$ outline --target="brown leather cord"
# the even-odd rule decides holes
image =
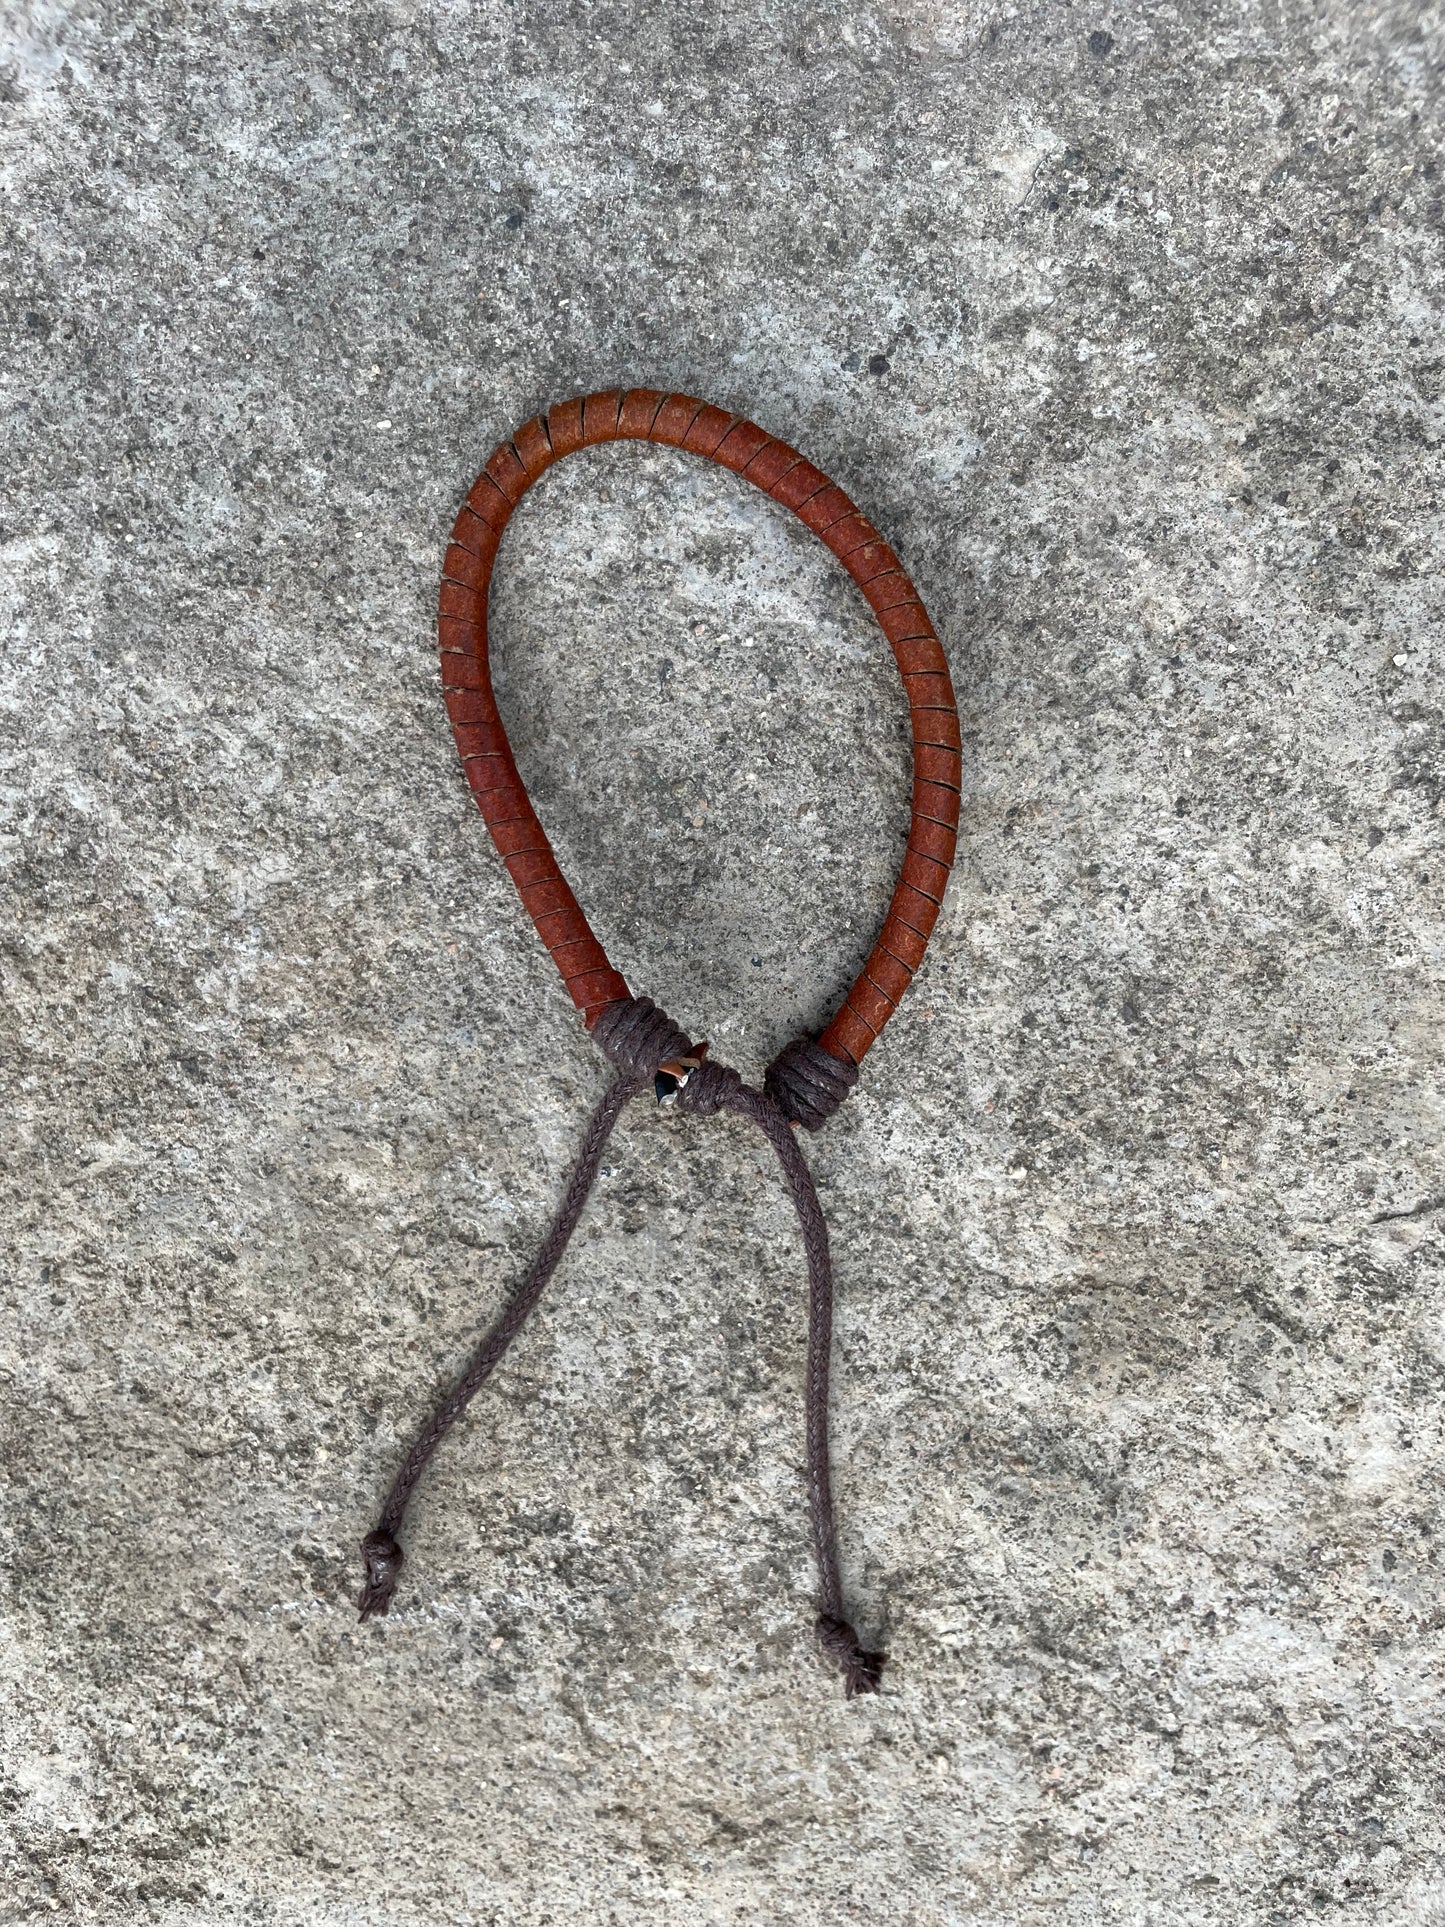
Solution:
[[[387,1613],[405,1556],[397,1538],[411,1493],[429,1459],[518,1335],[565,1251],[595,1180],[605,1146],[625,1105],[651,1084],[662,1065],[688,1057],[694,1049],[683,1031],[648,998],[613,1001],[601,1014],[592,1034],[620,1071],[593,1114],[558,1213],[527,1275],[500,1318],[476,1348],[456,1386],[415,1441],[382,1508],[376,1527],[362,1543],[367,1579],[359,1602],[361,1619]],[[749,1119],[766,1135],[778,1158],[799,1220],[809,1279],[809,1310],[805,1384],[807,1479],[812,1530],[820,1581],[818,1632],[824,1650],[842,1672],[847,1694],[877,1691],[887,1654],[865,1650],[845,1615],[831,1496],[828,1425],[833,1300],[828,1232],[810,1172],[786,1118],[768,1095],[745,1084],[734,1069],[704,1058],[675,1091],[676,1107],[698,1117],[728,1110]]]
[[[594,1183],[602,1155],[619,1115],[627,1102],[644,1087],[645,1079],[621,1077],[609,1087],[592,1117],[559,1210],[528,1273],[499,1320],[475,1350],[459,1382],[417,1438],[402,1465],[372,1533],[362,1543],[367,1579],[359,1602],[361,1619],[387,1612],[404,1557],[395,1537],[416,1482],[432,1455],[510,1346],[538,1301],[566,1249]]]
[[[745,420],[687,397],[615,390],[558,405],[496,450],[468,497],[447,552],[439,619],[445,698],[468,779],[500,853],[593,1038],[619,1070],[592,1117],[556,1217],[528,1273],[405,1458],[375,1527],[362,1543],[366,1580],[359,1604],[362,1619],[387,1612],[405,1559],[397,1537],[410,1496],[429,1459],[518,1335],[567,1249],[621,1110],[649,1084],[694,1116],[729,1110],[752,1121],[773,1146],[798,1217],[810,1284],[805,1393],[807,1484],[819,1583],[817,1631],[822,1649],[841,1671],[848,1695],[878,1691],[886,1654],[865,1650],[845,1613],[832,1504],[828,1433],[833,1297],[828,1231],[793,1125],[817,1131],[857,1083],[859,1065],[921,962],[953,861],[960,786],[959,726],[946,664],[921,602],[893,553],[837,486],[794,451]],[[859,977],[819,1039],[797,1038],[773,1059],[760,1091],[714,1060],[647,997],[635,998],[612,966],[566,883],[520,779],[493,695],[486,646],[487,596],[500,534],[521,494],[557,458],[587,445],[625,438],[651,440],[709,457],[745,476],[812,527],[859,583],[898,659],[913,718],[915,775],[910,839],[884,928]]]

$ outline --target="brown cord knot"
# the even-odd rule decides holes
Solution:
[[[675,1022],[648,997],[620,999],[606,1005],[591,1028],[591,1036],[607,1056],[625,1074],[650,1080],[664,1063],[687,1056],[692,1048],[690,1040]]]
[[[853,1627],[844,1620],[823,1614],[815,1621],[818,1638],[825,1652],[842,1673],[847,1696],[879,1692],[881,1676],[888,1657],[885,1652],[864,1650]]]
[[[405,1556],[398,1542],[385,1530],[378,1529],[368,1534],[361,1544],[366,1576],[359,1602],[360,1619],[387,1614]]]
[[[677,1091],[675,1101],[678,1108],[692,1115],[708,1117],[727,1105],[732,1094],[740,1088],[742,1080],[738,1072],[727,1065],[704,1058],[690,1073]]]
[[[767,1094],[789,1120],[815,1132],[837,1111],[856,1083],[859,1075],[857,1067],[825,1050],[811,1038],[797,1038],[776,1056],[766,1073],[763,1086]]]

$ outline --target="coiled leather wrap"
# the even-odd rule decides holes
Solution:
[[[880,934],[859,976],[820,1037],[788,1046],[769,1071],[775,1099],[794,1120],[816,1128],[847,1092],[808,1053],[812,1051],[856,1071],[919,967],[940,908],[955,853],[961,778],[959,721],[946,659],[922,602],[893,550],[841,489],[798,452],[746,419],[688,396],[633,389],[611,390],[564,402],[527,422],[491,454],[458,516],[446,554],[440,595],[439,632],[445,699],[466,775],[499,853],[590,1031],[607,1005],[631,997],[626,981],[610,962],[564,878],[518,773],[493,694],[487,647],[488,592],[501,535],[523,494],[554,462],[579,449],[628,438],[675,447],[730,468],[794,514],[827,546],[858,585],[894,653],[911,710],[914,770],[911,828],[904,861]]]

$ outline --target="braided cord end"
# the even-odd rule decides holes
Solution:
[[[843,1675],[846,1697],[880,1692],[882,1673],[888,1658],[887,1652],[863,1650],[855,1629],[845,1621],[826,1615],[819,1615],[816,1626],[821,1647]]]
[[[404,1560],[402,1548],[389,1533],[379,1530],[368,1534],[361,1545],[365,1568],[365,1583],[359,1599],[359,1617],[363,1621],[372,1616],[383,1616],[387,1614]]]
[[[788,1044],[769,1065],[764,1081],[765,1091],[790,1122],[815,1132],[838,1110],[858,1080],[858,1067],[831,1054],[810,1038],[799,1038]]]

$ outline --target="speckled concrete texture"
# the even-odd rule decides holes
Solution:
[[[1445,1923],[1441,1476],[1445,1381],[1441,612],[1442,19],[1438,8],[1319,0],[844,6],[80,1],[9,9],[1,31],[4,1089],[3,1919],[214,1927],[773,1927],[1258,1927]],[[775,1172],[741,1123],[632,1111],[550,1299],[422,1487],[394,1616],[356,1623],[357,1543],[410,1435],[535,1249],[604,1076],[466,796],[441,707],[430,623],[453,509],[493,443],[540,405],[615,382],[681,387],[750,413],[830,469],[899,547],[953,657],[967,745],[960,869],[928,963],[846,1108],[808,1148],[837,1243],[836,1459],[845,1571],[861,1625],[895,1655],[884,1696],[847,1704],[814,1652],[801,1430],[803,1283],[795,1225]],[[505,540],[494,606],[499,685],[524,772],[575,886],[627,977],[748,1074],[832,1007],[880,921],[907,822],[906,710],[863,602],[815,541],[739,482],[680,456],[630,447],[573,458],[530,496]]]

